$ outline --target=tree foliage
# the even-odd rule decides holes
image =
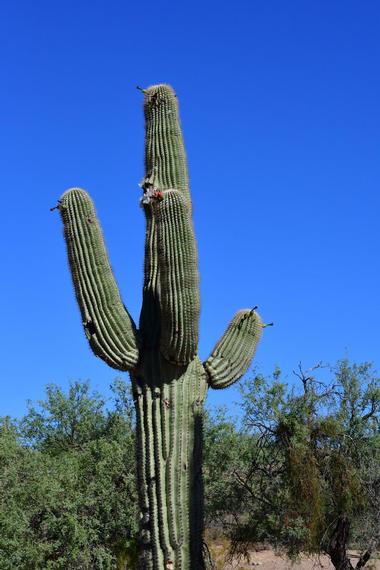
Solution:
[[[380,382],[369,363],[354,365],[342,359],[333,370],[318,366],[309,371],[296,370],[296,383],[287,383],[278,368],[270,378],[257,374],[243,385],[241,402],[243,414],[239,421],[228,416],[225,410],[210,410],[204,418],[205,526],[232,537],[233,552],[243,553],[250,543],[266,542],[284,550],[293,557],[302,552],[328,553],[336,568],[352,569],[347,553],[348,543],[361,550],[362,555],[355,567],[362,568],[372,556],[380,541]],[[91,391],[88,382],[73,382],[66,393],[55,385],[48,386],[45,400],[30,406],[22,420],[0,419],[0,568],[6,570],[21,569],[124,570],[135,567],[137,524],[137,496],[135,482],[135,443],[133,402],[125,381],[115,380],[110,401]]]
[[[327,373],[320,365],[306,373],[300,366],[296,374],[299,387],[291,387],[282,380],[280,370],[276,370],[270,379],[259,375],[244,385],[243,396],[244,425],[251,438],[251,456],[246,471],[237,475],[238,485],[244,490],[242,504],[246,507],[233,531],[234,549],[241,552],[249,541],[267,540],[285,549],[290,556],[296,556],[301,552],[319,553],[324,552],[329,555],[336,568],[353,568],[347,556],[348,540],[362,550],[362,556],[356,568],[364,567],[379,541],[380,506],[379,483],[380,450],[379,443],[380,397],[380,383],[369,363],[350,365],[346,359],[336,365],[329,382],[322,382],[317,379],[317,371]]]
[[[236,474],[245,469],[248,464],[250,455],[250,439],[236,427],[236,419],[229,417],[225,408],[219,408],[208,411],[205,417],[204,430],[204,467],[203,472],[205,492],[205,528],[214,528],[220,531],[225,531],[226,526],[234,526],[239,517],[243,493],[241,488],[236,483]]]
[[[132,407],[121,381],[113,384],[114,404],[113,409],[107,409],[106,403],[98,394],[90,392],[88,383],[73,382],[67,395],[57,386],[48,386],[47,399],[36,406],[31,406],[26,416],[17,424],[6,418],[2,420],[0,428],[0,567],[5,570],[22,569],[97,569],[126,568],[125,563],[132,557],[137,529],[136,520],[136,494],[134,477],[135,463],[133,417]]]

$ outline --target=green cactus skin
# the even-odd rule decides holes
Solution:
[[[143,301],[138,330],[122,302],[110,265],[100,226],[90,196],[83,190],[74,187],[64,193],[59,203],[72,278],[85,332],[94,353],[114,368],[130,372],[137,415],[137,462],[140,515],[140,550],[138,568],[142,570],[202,570],[204,566],[202,550],[203,541],[202,434],[203,406],[208,388],[225,388],[240,378],[249,366],[262,332],[262,322],[255,310],[242,310],[237,313],[207,360],[202,364],[197,354],[200,304],[196,246],[191,217],[191,206],[186,161],[175,93],[168,85],[156,85],[145,90],[144,106],[146,129],[145,152],[145,176],[142,183],[143,193],[142,203],[147,223],[146,229]]]

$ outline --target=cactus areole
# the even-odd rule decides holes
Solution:
[[[202,363],[197,354],[200,305],[196,242],[194,237],[186,160],[175,93],[169,85],[156,85],[144,90],[145,140],[145,174],[142,184],[141,204],[146,218],[146,236],[142,310],[138,329],[123,303],[111,269],[107,252],[92,200],[84,190],[74,187],[64,193],[58,205],[63,222],[70,269],[86,335],[93,352],[113,368],[130,373],[137,416],[137,461],[140,523],[139,570],[198,570],[206,567],[203,559],[202,422],[203,408],[208,388],[220,389],[228,387],[244,374],[252,359],[263,328],[259,315],[252,309],[238,311],[206,361]]]

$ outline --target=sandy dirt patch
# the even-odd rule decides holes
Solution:
[[[299,562],[292,562],[287,558],[278,554],[274,550],[268,549],[257,551],[250,551],[248,560],[244,559],[234,560],[230,563],[226,562],[226,555],[228,552],[228,541],[213,541],[209,543],[210,552],[217,570],[251,570],[256,568],[260,570],[335,570],[327,556],[322,556],[310,558],[306,557],[302,557]],[[372,570],[380,570],[380,560],[370,560],[365,567],[365,569]],[[359,558],[358,552],[350,552],[350,558],[354,568]]]

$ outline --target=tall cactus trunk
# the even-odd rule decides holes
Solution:
[[[84,190],[73,188],[64,193],[58,205],[62,217],[71,273],[86,335],[95,354],[116,369],[130,372],[137,413],[137,468],[141,517],[139,570],[202,570],[203,491],[202,485],[202,410],[208,387],[218,389],[225,388],[240,378],[251,362],[264,325],[254,309],[239,310],[207,360],[202,365],[197,354],[200,305],[196,246],[191,218],[191,204],[185,155],[175,93],[168,85],[157,85],[145,90],[144,108],[146,128],[145,151],[145,176],[143,180],[141,201],[147,224],[145,251],[143,302],[138,330],[122,301],[110,265],[100,226],[90,197]]]
[[[133,389],[137,413],[137,461],[140,510],[141,551],[139,568],[146,570],[156,569],[201,570],[203,566],[202,557],[202,424],[203,404],[207,389],[206,377],[199,359],[195,358],[189,365],[182,367],[170,365],[155,351],[148,354],[140,374],[133,378]]]

